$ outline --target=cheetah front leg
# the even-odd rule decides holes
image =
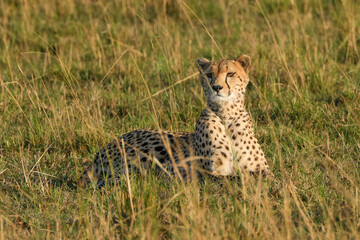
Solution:
[[[252,123],[247,112],[243,112],[239,118],[230,123],[227,127],[227,129],[231,136],[232,142],[234,146],[234,155],[236,156],[235,161],[238,169],[240,169],[244,172],[248,172],[253,174],[257,174],[261,173],[264,177],[270,173],[269,167],[266,160],[265,156],[257,139],[254,134],[254,128]]]
[[[217,176],[223,176],[236,175],[237,173],[234,164],[234,158],[232,150],[231,142],[226,133],[226,129],[221,120],[218,116],[206,110],[201,114],[200,119],[196,122],[195,141],[195,154],[200,158],[198,163],[198,167],[200,171],[204,171],[212,175]]]

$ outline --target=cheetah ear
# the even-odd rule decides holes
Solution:
[[[200,72],[203,72],[206,68],[210,66],[211,62],[208,59],[204,58],[199,58],[198,60],[197,58],[196,64]]]
[[[245,55],[241,55],[235,59],[237,60],[235,61],[239,62],[245,71],[247,73],[248,73],[250,68],[251,62],[251,58],[249,56]]]

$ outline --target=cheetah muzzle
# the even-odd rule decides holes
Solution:
[[[270,173],[269,167],[259,143],[254,134],[254,129],[249,115],[245,108],[245,92],[249,79],[248,74],[251,63],[250,57],[246,55],[240,55],[237,59],[231,60],[210,61],[204,58],[197,59],[196,64],[200,73],[200,78],[207,102],[207,107],[201,114],[196,123],[195,132],[189,133],[170,132],[161,130],[135,130],[127,133],[116,139],[100,150],[95,156],[93,164],[83,175],[83,179],[88,183],[93,179],[97,181],[98,187],[106,182],[118,181],[124,173],[135,172],[146,170],[153,166],[171,176],[177,176],[181,179],[190,179],[194,176],[206,173],[215,176],[236,176],[240,173],[248,173],[266,175]]]

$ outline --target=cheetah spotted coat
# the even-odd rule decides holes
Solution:
[[[83,173],[84,178],[88,184],[92,178],[97,180],[97,185],[102,185],[107,181],[119,180],[122,174],[140,171],[148,169],[152,166],[168,174],[177,176],[181,179],[190,179],[195,176],[205,173],[216,176],[237,176],[240,172],[247,173],[260,173],[264,176],[270,172],[266,159],[254,134],[253,126],[248,113],[245,109],[245,90],[249,80],[248,73],[251,61],[249,56],[242,55],[233,60],[210,61],[204,58],[197,59],[197,64],[200,74],[200,78],[207,101],[207,107],[202,113],[196,123],[195,132],[191,133],[176,133],[159,130],[134,130],[119,137],[100,150],[95,156],[92,167]]]

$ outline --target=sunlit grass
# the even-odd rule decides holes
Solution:
[[[47,238],[78,238],[219,239],[247,238],[252,239],[358,239],[360,235],[360,64],[360,5],[355,1],[287,1],[277,0],[255,1],[106,1],[97,0],[56,1],[0,0],[0,239]],[[247,107],[254,121],[256,133],[276,178],[260,182],[255,179],[226,179],[182,184],[151,172],[130,177],[130,189],[125,179],[116,186],[108,186],[100,190],[80,188],[77,182],[86,161],[90,162],[97,151],[115,137],[136,128],[159,128],[175,131],[193,131],[195,123],[205,105],[203,95],[196,71],[195,61],[199,56],[214,59],[233,58],[243,53],[252,57],[251,80],[247,90]]]

